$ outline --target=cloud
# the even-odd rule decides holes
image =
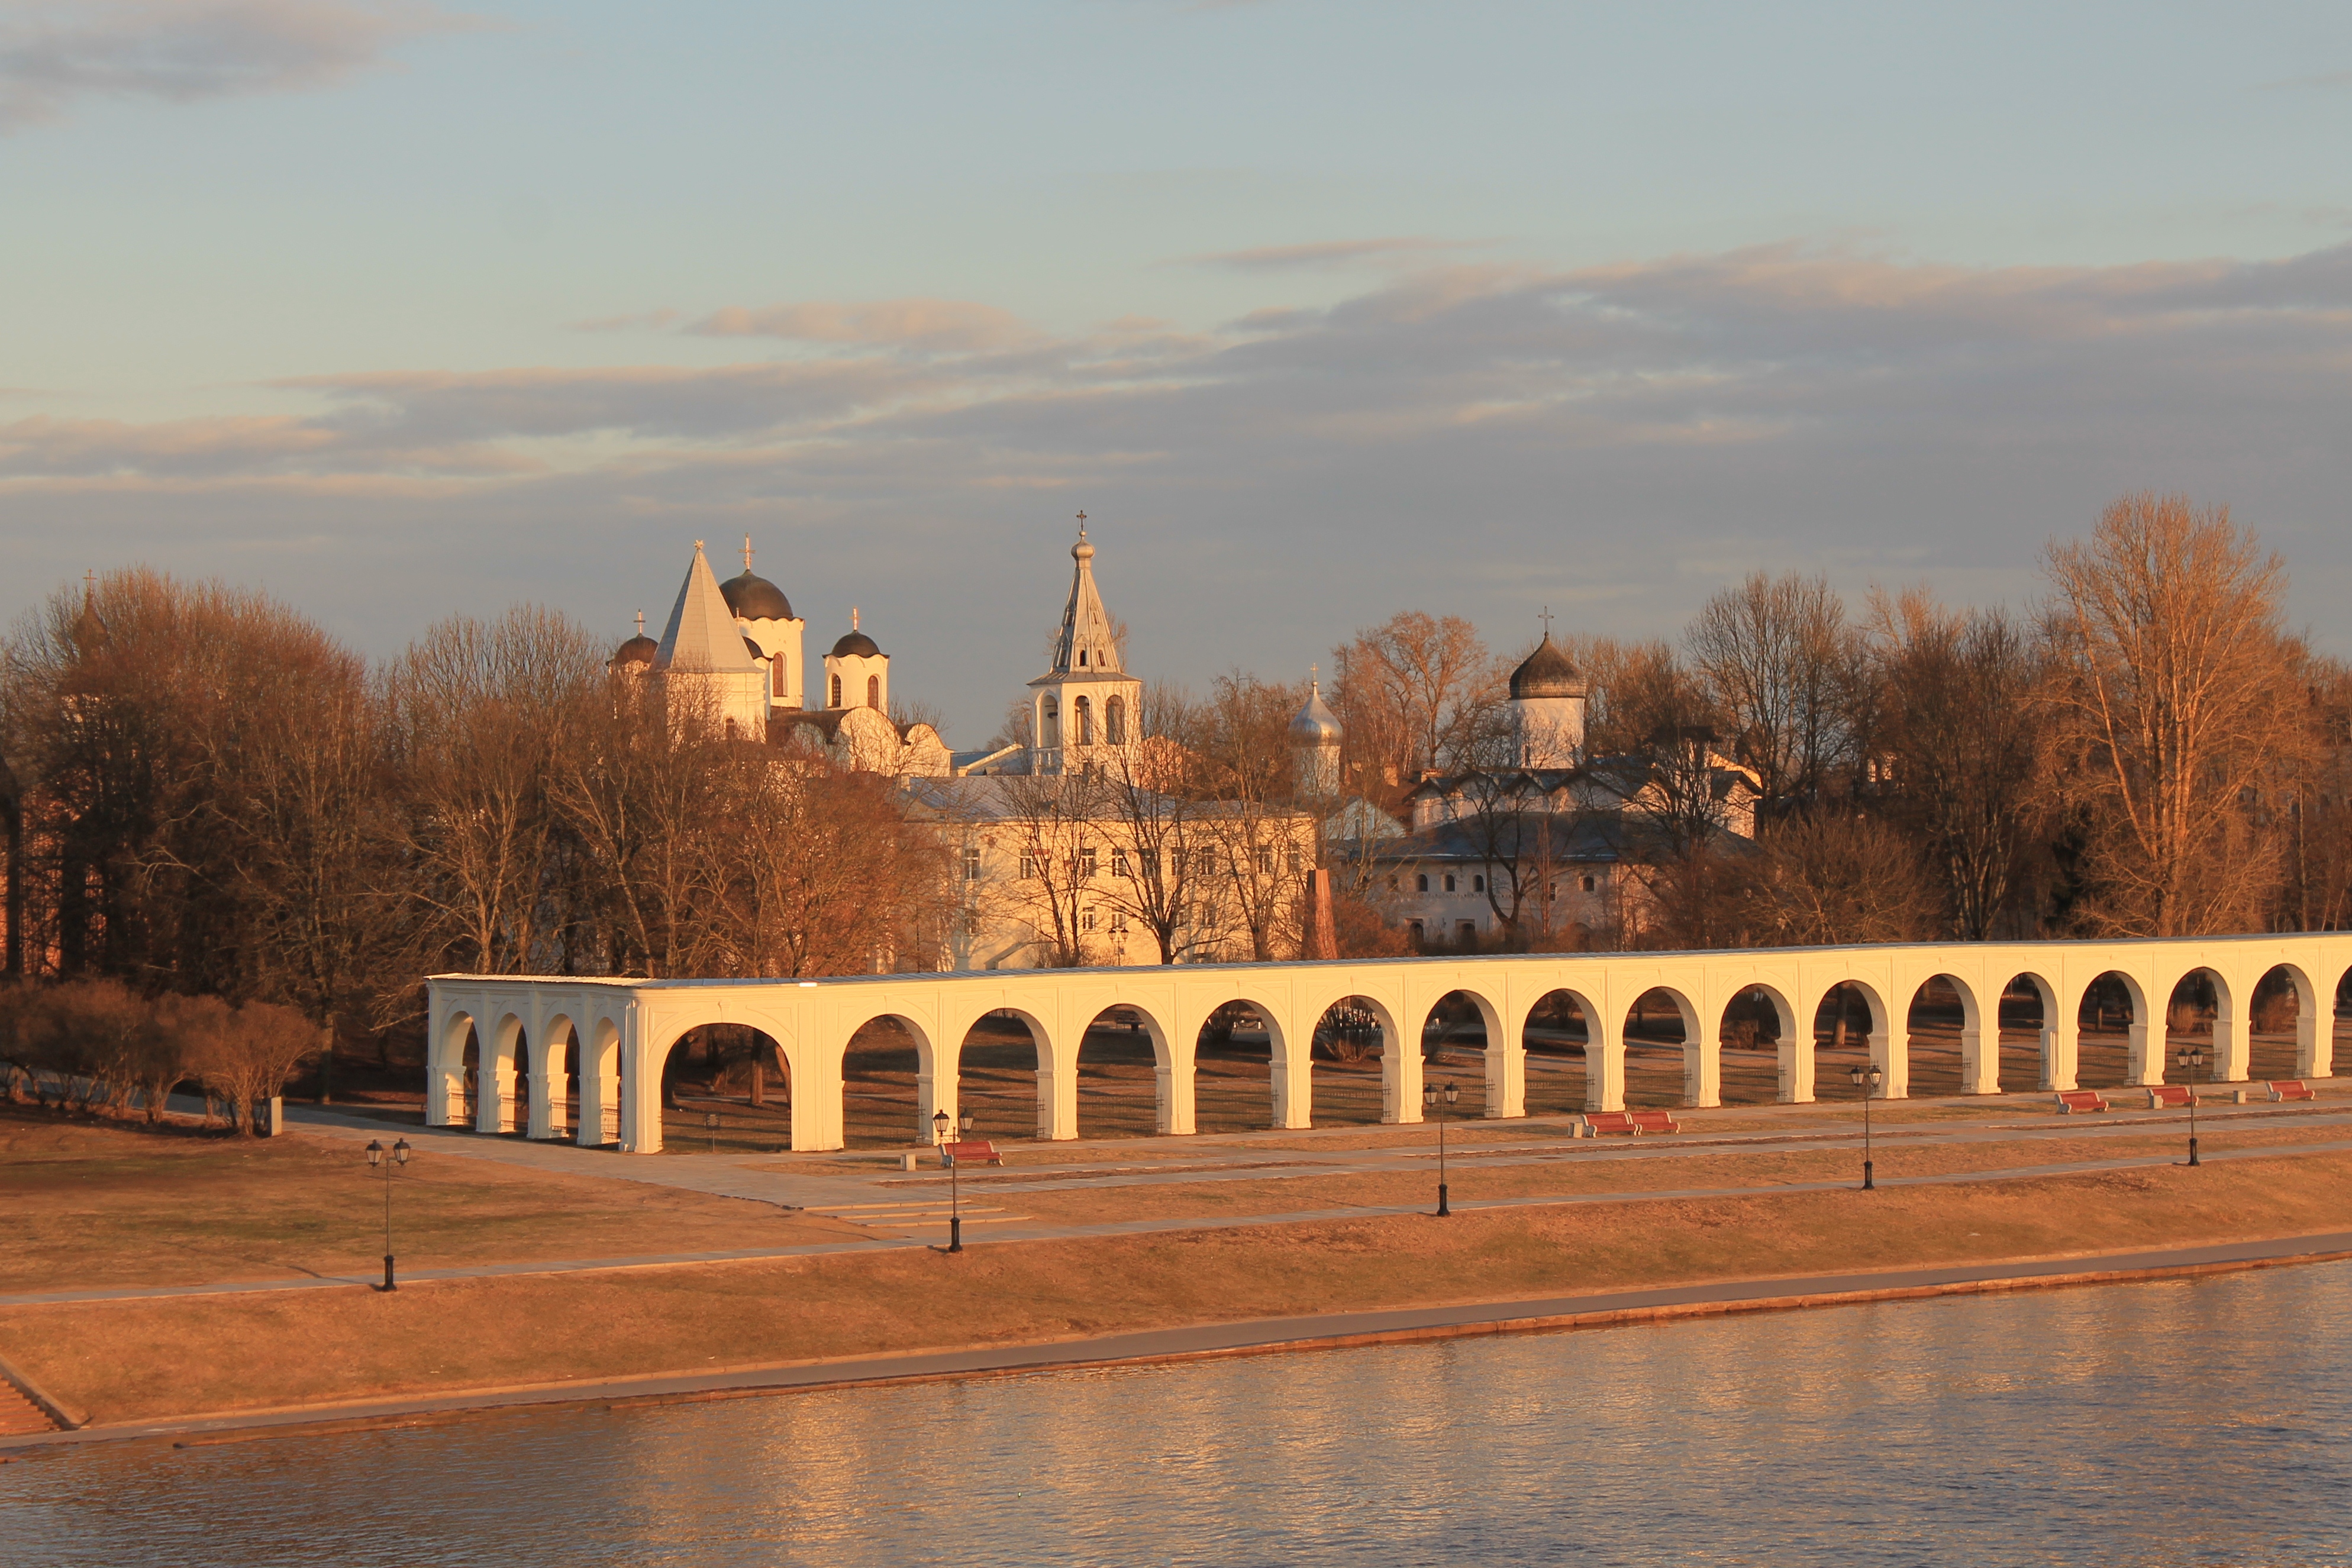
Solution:
[[[682,319],[682,312],[671,308],[659,308],[652,310],[585,320],[572,324],[574,331],[598,332],[639,330],[659,330],[670,327]]]
[[[95,97],[146,99],[175,103],[320,87],[381,63],[391,47],[417,36],[476,25],[417,0],[100,0],[81,4],[10,0],[0,7],[0,132],[63,119],[80,100]]]
[[[1369,261],[1405,261],[1436,253],[1488,247],[1496,242],[1489,240],[1462,241],[1419,236],[1410,236],[1266,247],[1186,258],[1189,262],[1253,271],[1339,268]]]
[[[768,337],[809,342],[954,353],[1015,347],[1037,342],[1043,335],[1006,310],[975,302],[919,298],[863,302],[814,302],[759,308],[727,307],[694,323],[685,330],[698,335],[722,337]]]

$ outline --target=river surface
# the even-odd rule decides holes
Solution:
[[[13,1568],[139,1564],[608,1564],[1235,1563],[2168,1564],[2352,1563],[2352,1265],[2334,1263],[2165,1283],[1855,1307],[1733,1320],[589,1412],[500,1414],[423,1428],[203,1446],[99,1447],[0,1467],[0,1562]]]

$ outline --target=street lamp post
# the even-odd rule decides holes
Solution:
[[[1883,1072],[1874,1061],[1853,1066],[1849,1072],[1850,1081],[1862,1090],[1865,1119],[1865,1158],[1863,1169],[1862,1190],[1874,1190],[1870,1101],[1883,1081]]]
[[[1439,1153],[1438,1216],[1450,1216],[1445,1144],[1445,1110],[1458,1101],[1458,1087],[1450,1079],[1443,1087],[1442,1092],[1437,1085],[1425,1084],[1423,1090],[1424,1108],[1437,1110]]]
[[[2175,1058],[2177,1065],[2191,1075],[2189,1103],[2191,1124],[2187,1164],[2197,1167],[2200,1164],[2197,1127],[2197,1112],[2199,1099],[2196,1089],[2196,1074],[2204,1065],[2206,1058],[2201,1047],[2192,1045],[2179,1049]]]
[[[384,1279],[380,1289],[387,1293],[396,1289],[392,1227],[392,1178],[394,1168],[406,1164],[412,1147],[403,1139],[395,1142],[390,1152],[392,1158],[388,1163],[384,1158],[386,1152],[379,1141],[372,1140],[365,1151],[371,1168],[382,1168],[384,1177]]]
[[[943,1161],[950,1170],[951,1194],[950,1241],[947,1250],[953,1254],[963,1250],[961,1235],[959,1161],[946,1142],[950,1118],[943,1109],[935,1113],[933,1120],[935,1138],[941,1145]],[[974,1127],[976,1120],[971,1113],[961,1115],[958,1124],[961,1132],[968,1136]]]

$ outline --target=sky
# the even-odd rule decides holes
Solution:
[[[89,570],[136,564],[267,589],[371,656],[389,657],[448,616],[545,603],[614,642],[666,615],[698,538],[727,575],[747,534],[823,653],[856,609],[893,661],[893,694],[942,712],[951,744],[979,745],[1034,673],[1067,591],[1074,514],[1087,511],[1105,599],[1130,626],[1129,668],[1198,686],[1233,668],[1294,680],[1358,628],[1405,608],[1469,616],[1501,650],[1556,630],[1672,638],[1706,596],[1752,570],[1822,572],[1858,605],[1872,585],[1924,583],[1954,604],[2029,605],[2046,542],[2084,533],[2116,495],[2148,488],[2226,505],[2289,561],[2294,625],[2352,657],[2352,8],[2314,5],[1763,5],[1125,0],[935,5],[411,3],[407,0],[0,0],[0,624]]]

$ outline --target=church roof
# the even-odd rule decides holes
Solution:
[[[756,672],[760,668],[736,626],[735,618],[705,557],[702,542],[696,541],[695,552],[654,659],[656,668],[720,672]]]
[[[1087,675],[1120,673],[1122,666],[1112,626],[1094,580],[1091,563],[1096,549],[1087,540],[1082,525],[1078,541],[1070,551],[1076,563],[1073,585],[1054,648],[1050,675]]]
[[[1293,742],[1301,744],[1335,743],[1342,739],[1342,729],[1335,714],[1319,696],[1319,681],[1311,683],[1309,700],[1290,722],[1287,732]]]
[[[1553,643],[1547,631],[1538,648],[1513,672],[1508,685],[1512,700],[1586,696],[1585,682],[1563,651]]]
[[[773,619],[787,620],[793,618],[788,599],[775,584],[751,572],[748,566],[743,572],[720,584],[720,592],[728,606],[736,616],[748,620]]]
[[[652,639],[640,633],[620,644],[612,662],[616,667],[625,665],[651,665],[656,655],[659,646]]]
[[[881,651],[873,639],[861,631],[854,629],[838,639],[831,650],[831,657],[840,658],[857,657],[881,657]]]

